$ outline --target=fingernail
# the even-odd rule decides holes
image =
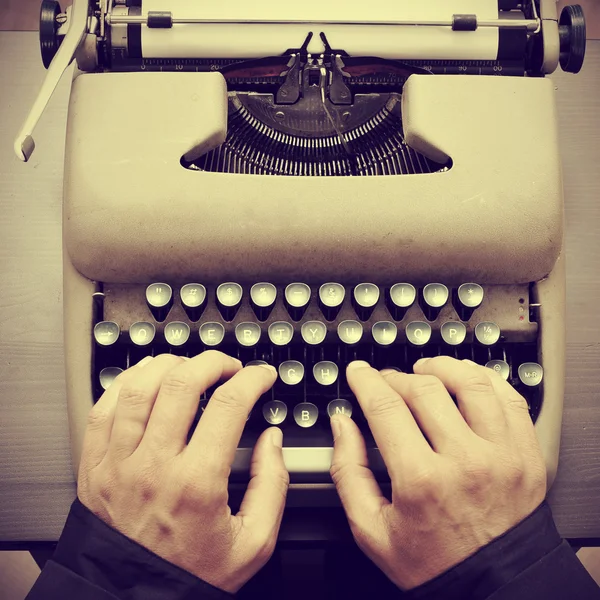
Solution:
[[[277,371],[274,366],[270,365],[256,365],[268,370],[272,373],[278,374],[277,373]]]
[[[430,358],[422,358],[415,362],[414,366],[421,366],[430,360]]]
[[[330,418],[330,422],[332,430],[334,441],[334,442],[338,439],[341,434],[341,424],[339,418]]]
[[[370,368],[370,364],[365,361],[359,360],[349,363],[347,369]]]
[[[274,446],[281,449],[282,448],[283,440],[283,435],[282,431],[278,428],[273,428],[271,435],[271,440]]]
[[[397,368],[387,368],[380,370],[380,374],[384,376],[400,373],[402,373],[401,369]]]
[[[142,367],[146,366],[149,362],[153,360],[154,357],[150,356],[147,356],[138,362],[137,365],[138,367]]]

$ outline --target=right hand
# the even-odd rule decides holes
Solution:
[[[415,363],[414,375],[389,371],[379,372],[363,362],[350,363],[347,370],[347,379],[365,415],[388,470],[392,485],[392,502],[384,497],[368,465],[365,443],[356,424],[347,417],[338,414],[331,419],[335,445],[331,471],[358,547],[400,588],[408,591],[436,577],[467,558],[531,514],[544,499],[546,492],[546,469],[525,399],[496,373],[469,361],[460,361],[447,357],[437,357]],[[458,406],[453,402],[450,393],[456,397]]]

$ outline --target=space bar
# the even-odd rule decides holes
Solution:
[[[333,451],[332,447],[283,447],[284,461],[289,472],[291,483],[331,483],[330,470]],[[252,448],[238,448],[231,471],[230,480],[239,482],[248,480],[252,452]],[[378,449],[371,448],[367,450],[369,464],[377,479],[385,481],[387,477],[387,470]]]

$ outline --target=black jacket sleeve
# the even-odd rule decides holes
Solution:
[[[403,600],[530,600],[540,598],[547,600],[600,600],[600,589],[585,569],[567,542],[562,540],[556,529],[549,506],[544,502],[529,517],[461,563],[433,580],[405,594]]]
[[[52,559],[48,561],[26,600],[62,600],[66,598],[86,600],[230,600],[235,596],[214,587],[182,569],[168,562],[106,524],[76,499],[71,507],[65,526]]]

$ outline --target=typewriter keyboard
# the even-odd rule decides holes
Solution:
[[[418,358],[446,355],[469,360],[496,370],[527,398],[532,419],[536,420],[542,401],[543,366],[538,364],[536,306],[530,302],[529,285],[483,286],[470,282],[456,287],[437,283],[419,286],[406,283],[345,285],[334,282],[310,286],[301,282],[279,287],[267,282],[245,286],[232,282],[212,286],[193,283],[179,286],[157,283],[147,286],[105,284],[97,295],[94,335],[93,387],[96,401],[118,373],[146,356],[168,353],[192,357],[208,349],[217,349],[240,359],[246,365],[262,361],[276,366],[279,376],[272,390],[260,399],[249,417],[240,448],[252,447],[262,429],[275,424],[283,429],[285,447],[328,447],[332,445],[328,416],[340,411],[352,417],[364,432],[368,446],[375,447],[364,416],[345,379],[345,365],[356,359],[365,360],[376,368],[395,368],[409,373]],[[210,400],[212,388],[201,398],[197,419]]]

